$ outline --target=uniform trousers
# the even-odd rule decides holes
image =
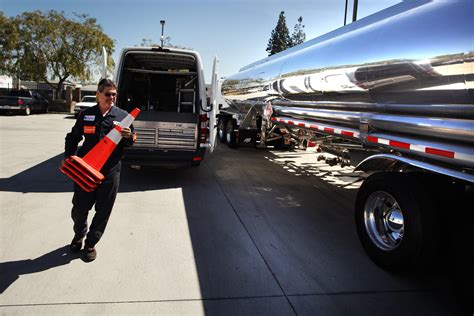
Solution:
[[[119,169],[108,174],[100,185],[93,192],[86,192],[80,188],[77,184],[74,184],[74,194],[72,202],[73,206],[71,212],[71,216],[74,223],[73,228],[75,235],[75,239],[83,238],[87,235],[85,243],[86,247],[91,248],[97,244],[101,238],[107,225],[118,191],[120,179],[120,169]],[[95,203],[95,213],[87,233],[88,215]]]

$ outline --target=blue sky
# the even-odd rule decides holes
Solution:
[[[345,0],[154,0],[28,0],[0,0],[0,9],[8,16],[15,16],[23,12],[36,10],[47,11],[52,9],[65,12],[67,16],[72,17],[74,13],[86,13],[96,18],[106,34],[115,40],[115,51],[112,56],[117,63],[122,47],[139,45],[143,38],[152,39],[159,44],[161,32],[160,20],[166,20],[164,31],[165,36],[170,36],[172,44],[192,48],[200,53],[204,65],[206,82],[210,82],[213,57],[219,56],[219,76],[227,76],[237,72],[241,67],[268,56],[265,50],[271,32],[276,25],[280,11],[285,11],[287,25],[291,33],[299,16],[302,16],[307,40],[311,39],[343,26]],[[402,0],[359,0],[358,19],[362,18],[400,2]],[[353,0],[349,0],[348,23],[351,19]]]

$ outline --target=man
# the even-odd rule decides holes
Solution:
[[[97,253],[95,246],[99,241],[104,232],[113,207],[118,190],[121,165],[120,161],[123,155],[123,146],[130,146],[134,143],[136,136],[132,134],[133,126],[129,128],[123,128],[121,133],[123,138],[112,153],[100,171],[105,177],[104,181],[93,192],[85,192],[74,182],[74,192],[71,215],[74,223],[73,228],[75,234],[70,246],[71,252],[78,252],[82,249],[84,237],[86,237],[83,257],[84,261],[89,262],[96,259]],[[75,124],[65,138],[65,158],[75,154],[80,141],[84,138],[84,143],[76,155],[83,157],[119,122],[127,116],[127,112],[114,105],[117,98],[117,88],[114,82],[108,79],[101,79],[96,93],[98,104],[81,112]],[[95,203],[95,214],[87,233],[87,222],[88,212]],[[62,165],[66,162],[62,160]]]

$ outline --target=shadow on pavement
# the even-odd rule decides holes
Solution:
[[[73,254],[69,252],[69,245],[61,247],[34,259],[30,259],[6,262],[0,263],[0,295],[22,275],[35,273],[47,270],[56,267],[68,264],[72,261],[79,258],[79,254]]]
[[[59,166],[63,157],[62,153],[55,156],[8,178],[0,178],[0,191],[7,192],[34,193],[44,193],[73,192],[73,181],[59,171]],[[186,167],[176,167],[145,169],[138,171],[130,169],[127,165],[123,165],[121,177],[120,192],[130,192],[154,190],[169,188],[182,187],[182,182],[188,179],[188,183],[192,184],[192,180],[193,174],[200,168]]]
[[[62,153],[51,158],[36,165],[8,178],[4,178],[0,179],[0,191],[9,192],[33,193],[46,192],[73,192],[73,187],[69,179],[59,171],[59,166],[63,157]]]
[[[351,214],[346,214],[346,201],[336,201],[333,195],[325,197],[331,204],[330,211],[326,212],[323,208],[316,212],[313,196],[299,195],[299,191],[320,183],[317,177],[308,174],[304,183],[295,176],[308,169],[294,165],[289,157],[282,162],[282,168],[290,167],[297,171],[294,176],[288,174],[284,183],[275,183],[274,175],[258,168],[257,160],[265,159],[255,151],[232,151],[221,150],[218,156],[208,157],[200,167],[143,169],[138,172],[123,165],[121,177],[120,192],[137,192],[181,188],[183,197],[201,293],[205,311],[214,311],[213,303],[238,298],[286,301],[283,291],[295,294],[321,294],[319,283],[326,284],[328,294],[337,284],[330,275],[326,276],[317,266],[326,264],[326,269],[343,274],[357,286],[360,278],[354,271],[364,274],[375,269],[365,267],[355,269],[347,259],[347,252],[361,263],[366,262],[354,248],[355,241],[348,242],[352,235],[336,232],[354,229],[352,225]],[[21,192],[72,192],[72,181],[58,171],[62,153],[9,178],[0,179],[0,191]],[[68,264],[80,256],[68,254],[67,245],[37,258],[0,263],[0,294],[21,276]],[[450,254],[451,262],[444,272],[450,277],[457,296],[465,305],[469,301],[471,261],[466,255],[472,252],[472,244],[467,242],[460,244],[455,242],[456,246]],[[275,210],[265,203],[274,199],[277,191],[299,197],[298,208],[292,208],[288,200]],[[263,314],[277,312],[281,305],[274,305],[274,310],[263,308]],[[267,170],[274,173],[283,171],[270,165]],[[456,240],[470,240],[470,236],[456,236]],[[323,198],[322,190],[315,188],[313,192]],[[283,158],[268,154],[272,160]],[[336,211],[336,205],[342,210],[340,215]],[[291,229],[287,221],[291,221],[295,228]],[[250,312],[243,307],[240,314]],[[333,269],[332,265],[339,266],[341,270]],[[340,245],[334,249],[326,245]],[[308,290],[300,290],[305,283]],[[269,186],[273,191],[264,191]],[[267,268],[275,269],[270,274]],[[226,312],[225,307],[218,312]]]

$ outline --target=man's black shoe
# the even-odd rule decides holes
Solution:
[[[94,248],[92,248],[86,247],[84,250],[83,260],[86,262],[90,262],[95,260],[97,255],[96,249]]]
[[[75,253],[79,252],[82,248],[83,238],[77,238],[75,236],[71,242],[70,247],[71,252]]]

